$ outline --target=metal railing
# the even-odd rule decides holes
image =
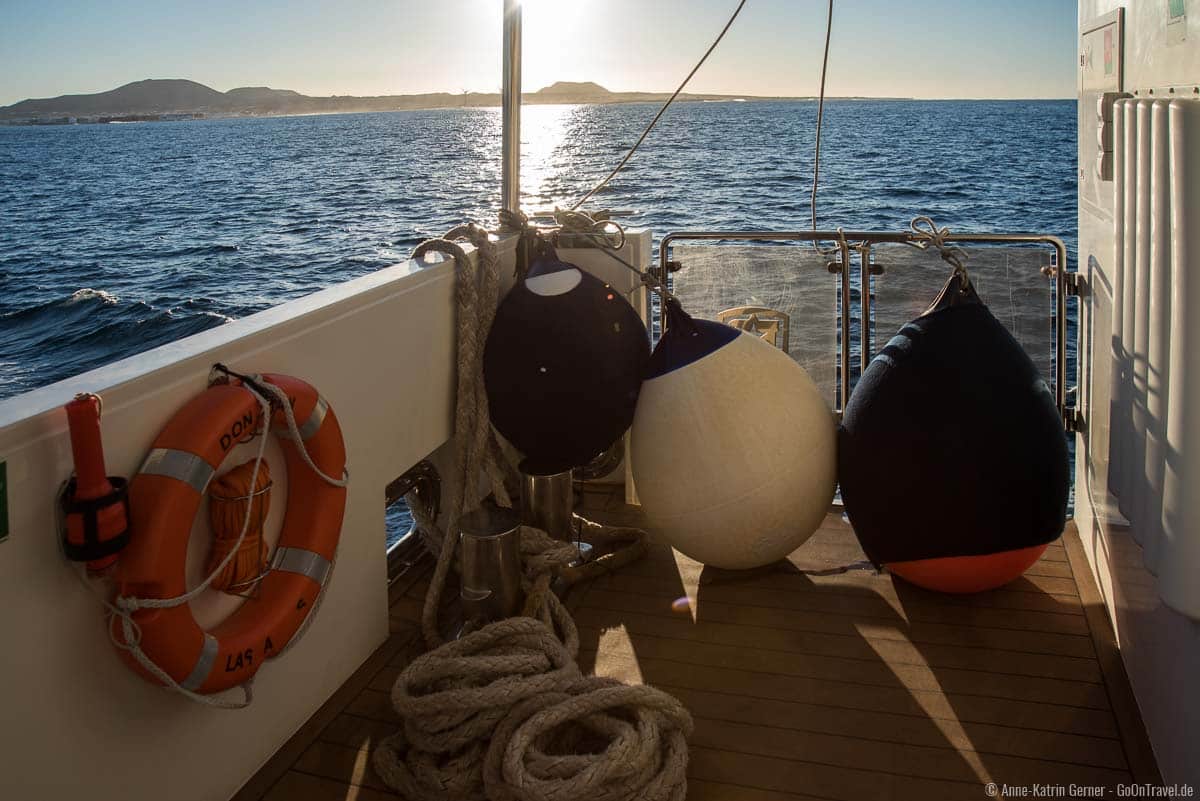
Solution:
[[[853,316],[851,252],[859,254],[860,300],[858,312],[859,330],[860,371],[865,371],[873,356],[871,337],[872,304],[870,276],[879,274],[871,264],[872,246],[885,243],[915,245],[920,241],[912,232],[847,231],[793,231],[699,230],[667,233],[661,240],[657,272],[660,280],[666,281],[670,274],[686,267],[671,259],[671,245],[688,241],[767,242],[809,242],[818,245],[828,243],[829,247],[819,249],[820,253],[834,259],[828,266],[830,271],[838,275],[842,312],[839,323],[840,338],[839,413],[851,391],[852,320]],[[1041,267],[1041,272],[1054,282],[1054,390],[1056,403],[1065,426],[1072,431],[1075,418],[1067,407],[1067,296],[1074,293],[1074,281],[1068,277],[1067,249],[1060,237],[1044,234],[948,234],[946,242],[964,245],[988,245],[1007,244],[1048,246],[1054,250],[1054,261]],[[945,276],[949,277],[950,269],[947,265]]]

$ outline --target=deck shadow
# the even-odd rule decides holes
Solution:
[[[772,797],[875,798],[978,798],[988,782],[1017,787],[1045,784],[1110,785],[1129,780],[1073,581],[1059,548],[1044,568],[1002,590],[967,599],[926,592],[892,577],[862,570],[834,576],[810,576],[803,571],[862,559],[851,530],[835,517],[788,561],[755,571],[733,572],[704,567],[659,545],[642,562],[592,584],[575,605],[582,641],[581,666],[605,675],[657,685],[681,698],[697,718],[691,774],[708,797],[737,797],[735,787]]]

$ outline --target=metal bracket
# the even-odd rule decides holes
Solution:
[[[1063,283],[1065,290],[1067,296],[1081,297],[1083,293],[1085,286],[1084,276],[1078,272],[1066,272],[1063,276]],[[1039,269],[1043,275],[1053,280],[1057,278],[1058,267],[1054,265],[1045,265]]]
[[[1072,296],[1080,297],[1085,294],[1086,284],[1083,274],[1076,272],[1067,272],[1064,276],[1064,282],[1068,296]]]
[[[441,490],[441,480],[440,475],[433,463],[428,460],[422,460],[407,471],[400,477],[389,483],[385,489],[385,502],[390,506],[410,493],[416,493],[417,498],[422,502],[423,510],[429,518],[436,518],[440,510]]]
[[[441,477],[433,463],[423,459],[400,477],[388,484],[385,490],[385,502],[388,507],[414,492],[422,507],[422,511],[428,519],[436,519],[440,509],[441,497]],[[405,536],[388,551],[387,558],[389,585],[393,583],[424,555],[424,547],[416,533],[416,522]]]
[[[1082,433],[1086,432],[1086,421],[1080,408],[1076,405],[1069,405],[1064,408],[1062,413],[1064,426],[1068,433]],[[1071,387],[1066,390],[1065,399],[1068,403],[1076,404],[1078,396],[1078,387]]]
[[[625,443],[624,436],[617,439],[609,448],[599,454],[584,466],[575,468],[573,472],[573,481],[590,481],[602,478],[613,472],[625,457]]]
[[[650,268],[650,272],[661,282],[665,283],[669,274],[679,272],[684,266],[682,262],[678,260],[670,260]]]

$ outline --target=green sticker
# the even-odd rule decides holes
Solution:
[[[1174,20],[1185,15],[1186,11],[1186,0],[1169,0],[1169,16]]]
[[[7,468],[5,462],[0,462],[0,541],[5,540],[9,535],[8,509],[7,496]]]

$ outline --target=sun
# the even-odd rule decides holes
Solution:
[[[520,5],[525,12],[529,12],[538,13],[549,10],[560,11],[571,9],[576,9],[585,4],[580,0],[520,0]]]
[[[526,91],[532,91],[559,80],[571,78],[563,73],[564,65],[563,42],[579,42],[582,34],[581,29],[587,18],[585,11],[589,4],[586,0],[522,0],[522,62],[523,82]]]

